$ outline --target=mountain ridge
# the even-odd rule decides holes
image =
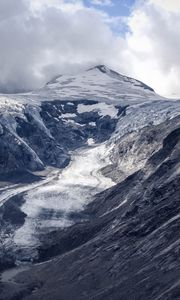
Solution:
[[[152,88],[138,80],[122,75],[110,69],[104,65],[98,65],[86,70],[68,75],[68,74],[56,76],[44,86],[38,89],[26,93],[14,94],[0,94],[0,104],[6,102],[13,101],[17,103],[17,105],[23,104],[23,105],[32,103],[32,105],[40,105],[42,101],[59,100],[86,100],[105,101],[108,103],[123,105],[134,104],[150,100],[166,100],[166,98],[157,95]]]
[[[67,98],[75,100],[78,97],[100,101],[109,100],[115,103],[121,101],[121,97],[126,96],[127,101],[134,101],[136,96],[138,101],[142,100],[143,101],[147,98],[154,97],[154,99],[163,99],[163,97],[156,95],[153,89],[147,85],[138,80],[122,75],[117,72],[112,70],[104,65],[97,65],[86,70],[68,75],[69,74],[56,76],[50,81],[49,81],[45,87],[39,90],[39,94],[46,92],[53,95],[56,97],[58,96],[63,99]]]

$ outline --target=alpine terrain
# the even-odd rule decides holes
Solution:
[[[161,300],[180,299],[180,100],[170,100],[156,94],[152,88],[137,80],[121,75],[102,64],[76,74],[56,76],[42,88],[31,92],[18,94],[0,94],[0,281],[0,300],[8,300]]]

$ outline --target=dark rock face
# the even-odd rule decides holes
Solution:
[[[20,208],[23,203],[24,203],[23,196],[19,196],[14,196],[12,197],[6,202],[1,206],[0,213],[0,229],[1,227],[0,234],[0,271],[9,267],[11,267],[15,266],[15,263],[14,258],[12,253],[12,249],[13,245],[9,245],[11,237],[14,233],[15,230],[23,224],[25,220],[26,214],[22,212]]]
[[[180,178],[178,170],[180,159],[180,141],[179,118],[176,118],[169,123],[167,131],[166,123],[153,127],[153,136],[151,131],[150,143],[155,139],[161,140],[161,145],[155,153],[151,153],[143,168],[134,173],[115,186],[97,195],[94,201],[89,204],[81,216],[82,220],[70,228],[55,231],[49,236],[44,236],[39,252],[42,260],[47,260],[56,255],[56,258],[46,263],[35,266],[28,271],[18,275],[11,287],[10,293],[8,285],[3,287],[2,299],[36,299],[71,300],[75,299],[120,300],[159,300],[180,299],[180,287],[179,283],[180,271],[179,267],[180,235],[180,207],[179,203],[180,187]]]
[[[69,150],[70,151],[83,146],[87,143],[88,138],[93,138],[95,142],[102,142],[108,139],[114,130],[118,120],[118,118],[111,118],[110,116],[102,116],[98,114],[98,111],[93,111],[78,113],[77,109],[79,104],[88,105],[93,105],[98,103],[92,100],[70,101],[56,101],[44,102],[42,103],[40,108],[30,106],[27,105],[21,115],[16,116],[10,121],[14,123],[14,127],[10,129],[10,126],[2,124],[1,128],[0,163],[0,174],[10,173],[16,171],[35,171],[42,170],[46,166],[53,166],[63,168],[68,165],[70,158]],[[118,117],[125,114],[126,107],[117,107],[118,111]]]
[[[110,156],[112,164],[106,167],[102,170],[103,174],[109,177],[113,178],[113,180],[117,182],[121,181],[133,173],[141,169],[145,166],[146,161],[155,153],[161,148],[162,142],[170,132],[175,132],[171,134],[175,144],[178,134],[180,123],[180,117],[175,118],[170,120],[165,121],[165,122],[155,126],[151,125],[146,126],[138,131],[131,132],[122,137],[116,139],[115,141],[113,140],[114,145]],[[167,144],[166,148],[170,147],[170,143],[168,139],[163,142]]]
[[[26,106],[23,112],[12,119],[6,125],[2,124],[0,152],[0,175],[1,185],[5,184],[9,182],[17,184],[26,184],[43,179],[36,175],[32,174],[33,171],[42,170],[47,166],[53,166],[59,168],[63,168],[67,166],[71,158],[69,152],[78,148],[87,145],[88,138],[92,138],[96,142],[102,142],[109,138],[114,130],[119,117],[126,113],[126,107],[116,107],[118,113],[116,118],[112,118],[108,115],[103,116],[99,114],[97,110],[78,113],[78,105],[88,106],[98,104],[98,102],[89,100],[77,101],[57,101],[43,102],[40,109],[36,107]],[[15,202],[11,197],[4,200],[7,202],[0,207],[0,233],[4,249],[5,240],[12,237],[18,228],[22,226],[25,217],[21,209],[22,202],[17,203],[17,197]],[[22,253],[18,254],[15,248],[11,253],[12,247],[7,251],[8,244],[3,253],[0,252],[0,268],[8,267],[11,259],[11,265],[14,265],[16,260],[23,256]],[[55,211],[46,210],[42,211],[43,218],[50,216],[51,213],[55,215]],[[70,219],[77,222],[82,217],[71,214]],[[11,252],[10,258],[8,257],[8,263],[4,254]],[[26,260],[31,261],[31,256],[25,253]],[[57,212],[55,217],[59,217],[60,212]],[[9,125],[13,122],[13,127]]]
[[[29,147],[24,143],[18,143],[17,140],[16,136],[13,135],[7,128],[3,128],[3,134],[1,135],[0,156],[0,172],[1,174],[8,173],[18,170],[22,170],[26,168],[27,169],[31,171],[39,170],[43,169],[43,164],[37,158],[37,157],[34,152],[30,151]]]
[[[55,136],[57,141],[66,149],[75,149],[78,147],[82,146],[86,143],[88,138],[93,138],[97,142],[102,142],[106,140],[110,137],[112,133],[115,129],[117,123],[117,119],[110,118],[110,116],[103,116],[99,115],[97,111],[90,111],[79,113],[77,109],[79,104],[83,104],[85,106],[93,105],[99,102],[91,100],[69,101],[56,101],[51,102],[43,102],[42,106],[42,110],[40,114],[42,118],[44,123],[50,132],[52,136]],[[71,118],[72,123],[67,123],[63,118],[59,119],[65,114],[74,114]],[[117,107],[119,118],[126,111],[126,107]],[[60,120],[59,122],[55,122],[53,118],[56,118],[56,120]],[[96,123],[93,126],[92,123]]]

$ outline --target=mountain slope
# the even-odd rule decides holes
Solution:
[[[93,138],[95,142],[100,142],[108,139],[114,130],[118,120],[125,113],[126,107],[149,101],[153,109],[152,100],[157,101],[158,111],[162,113],[164,117],[171,117],[179,112],[179,102],[169,102],[154,93],[153,89],[138,81],[121,75],[111,70],[104,66],[97,66],[93,68],[72,76],[66,75],[58,77],[50,82],[43,88],[37,91],[26,94],[7,95],[0,96],[0,131],[1,137],[0,160],[0,174],[18,171],[35,171],[42,170],[47,166],[51,166],[64,167],[69,163],[70,159],[69,151],[87,144],[89,138]]]
[[[9,282],[4,293],[3,299],[14,299],[15,295],[19,299],[58,299],[131,299],[129,300],[150,299],[179,299],[179,261],[178,257],[179,247],[179,215],[180,211],[179,200],[179,157],[180,141],[179,118],[171,120],[167,134],[165,124],[152,127],[155,137],[161,130],[162,145],[157,152],[151,155],[143,168],[112,188],[105,191],[96,196],[93,202],[88,205],[84,213],[88,217],[87,221],[81,222],[69,228],[51,233],[50,237],[45,236],[40,249],[42,259],[48,259],[53,255],[58,255],[58,257],[46,263],[35,266],[27,272],[19,274],[11,286],[14,290],[8,291]]]
[[[77,74],[69,75],[61,75],[56,77],[45,86],[45,87],[34,93],[33,92],[31,96],[37,97],[42,99],[47,97],[57,99],[71,99],[69,100],[90,99],[117,103],[120,105],[126,101],[134,103],[148,99],[163,99],[163,98],[155,94],[152,88],[151,88],[139,81],[120,74],[110,69],[103,65],[97,66]]]
[[[152,88],[141,82],[132,78],[120,74],[103,65],[99,65],[87,70],[78,73],[62,75],[57,76],[54,78],[43,87],[37,90],[28,93],[11,95],[11,98],[18,103],[29,103],[39,105],[42,101],[61,100],[84,100],[86,99],[100,101],[104,101],[120,105],[124,105],[132,103],[138,103],[148,99],[153,100],[164,99],[164,98],[156,94]],[[9,99],[9,96],[1,95],[1,102]]]
[[[149,87],[141,82],[119,74],[103,66],[97,66],[78,74],[57,76],[43,88],[26,94],[0,95],[0,134],[1,138],[0,153],[0,270],[16,267],[2,273],[2,283],[0,287],[0,299],[59,299],[59,294],[63,300],[73,299],[147,299],[178,299],[178,279],[179,273],[177,255],[179,240],[178,226],[179,216],[179,155],[180,101],[172,101],[159,96]],[[14,275],[23,271],[25,263],[28,272],[14,279]],[[28,264],[37,264],[31,269]],[[156,265],[161,266],[158,272]]]

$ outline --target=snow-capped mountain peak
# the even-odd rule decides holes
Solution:
[[[42,102],[52,100],[57,100],[61,101],[68,100],[72,101],[81,100],[94,100],[100,102],[105,102],[116,105],[130,105],[153,100],[165,100],[165,98],[156,94],[152,88],[140,81],[127,76],[122,75],[104,65],[98,65],[77,73],[60,75],[54,77],[42,88],[23,94],[15,94],[7,97],[9,100],[10,98],[18,103],[28,104],[31,103],[37,105],[41,105]],[[0,98],[4,99],[5,95],[1,95]]]
[[[136,79],[123,75],[119,73],[118,72],[111,69],[105,65],[98,65],[94,67],[87,70],[88,71],[97,70],[111,77],[115,77],[117,79],[125,82],[129,82],[138,86],[140,86],[145,89],[147,89],[153,92],[154,92],[153,88]]]
[[[155,93],[153,89],[140,81],[120,74],[104,65],[98,65],[88,69],[75,74],[71,74],[61,75],[55,77],[50,81],[46,85],[46,86],[32,94],[45,99],[46,97],[60,100],[64,100],[68,99],[72,100],[81,99],[89,99],[99,101],[107,101],[116,103],[127,104],[145,101],[145,100],[149,99],[158,100],[163,98]]]

